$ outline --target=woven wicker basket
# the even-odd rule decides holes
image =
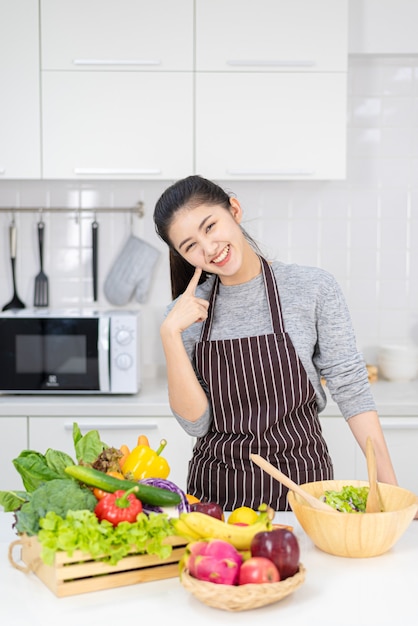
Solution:
[[[202,581],[192,577],[186,570],[183,570],[180,579],[184,587],[202,602],[212,607],[229,611],[241,611],[254,609],[277,602],[281,600],[292,593],[304,583],[306,570],[301,563],[298,572],[292,577],[276,583],[248,584],[237,586],[225,585]]]

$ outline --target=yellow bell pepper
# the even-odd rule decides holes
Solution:
[[[164,439],[160,441],[160,446],[157,451],[146,445],[138,445],[131,451],[124,464],[122,470],[125,476],[132,476],[135,480],[139,480],[147,478],[159,478],[166,479],[170,472],[170,468],[166,459],[160,456],[162,451],[168,442]]]

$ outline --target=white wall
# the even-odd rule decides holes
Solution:
[[[245,227],[260,243],[267,255],[286,261],[320,266],[331,271],[342,285],[351,310],[359,344],[369,362],[373,362],[377,344],[388,341],[412,340],[418,345],[418,56],[410,57],[350,57],[348,117],[348,165],[347,180],[339,182],[220,182],[241,200],[246,215]],[[152,372],[154,366],[164,367],[158,329],[165,306],[170,297],[167,251],[155,235],[152,217],[155,201],[169,182],[127,182],[1,181],[0,186],[0,206],[68,207],[72,210],[58,214],[45,211],[46,235],[45,270],[49,277],[52,307],[93,306],[90,269],[91,249],[90,230],[93,214],[81,214],[77,222],[75,208],[80,207],[115,207],[115,214],[96,214],[99,222],[99,273],[102,282],[131,230],[162,250],[147,303],[141,306],[133,300],[129,306],[142,309],[143,327],[144,365]],[[34,277],[39,270],[36,231],[38,213],[15,214],[18,233],[17,273],[18,294],[27,305],[32,307]],[[8,236],[8,227],[13,213],[0,213],[0,308],[11,299],[12,291]],[[117,212],[117,208],[133,206],[139,199],[145,203],[145,216],[142,220]],[[98,306],[109,307],[101,289]]]

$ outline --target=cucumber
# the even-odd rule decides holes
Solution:
[[[180,495],[169,490],[142,484],[134,481],[125,480],[110,476],[96,469],[79,465],[73,465],[65,468],[65,472],[73,478],[89,486],[98,488],[108,492],[112,493],[118,490],[127,490],[136,487],[140,488],[135,493],[136,497],[144,503],[155,506],[163,507],[177,506],[181,500]]]

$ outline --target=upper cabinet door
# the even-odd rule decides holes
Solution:
[[[122,69],[126,71],[193,70],[193,0],[177,0],[170,2],[162,0],[71,0],[41,0],[42,40],[42,70],[63,70]]]
[[[39,89],[39,33],[38,4],[37,0],[0,0],[0,82],[2,95],[0,107],[0,179],[31,179],[40,177],[40,112]]]
[[[43,170],[45,178],[83,179],[165,179],[181,177],[192,172],[193,93],[191,72],[146,73],[136,72],[45,72],[43,78]]]
[[[316,74],[217,73],[199,73],[196,78],[196,170],[209,178],[252,180],[340,179],[345,177],[345,121],[346,81],[344,73],[328,74]],[[222,99],[218,94],[227,94]]]
[[[346,0],[246,0],[196,0],[196,70],[201,71],[282,71],[286,72],[347,71],[347,18],[348,8]]]
[[[418,0],[350,0],[349,11],[349,53],[356,54],[418,54],[417,24],[418,20]]]

